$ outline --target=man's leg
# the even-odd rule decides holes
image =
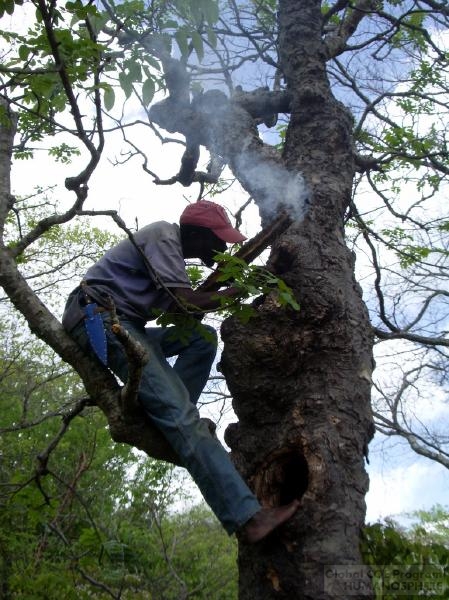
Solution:
[[[257,499],[240,476],[223,447],[210,433],[206,424],[200,420],[198,411],[191,401],[189,392],[175,371],[167,362],[159,344],[151,344],[145,330],[122,318],[121,325],[126,328],[132,336],[146,348],[150,358],[143,369],[139,393],[139,399],[146,413],[167,439],[174,449],[198,486],[203,496],[229,534],[238,529],[259,511],[261,507]],[[106,312],[103,316],[108,344],[108,366],[125,382],[128,376],[127,359],[122,346],[110,329],[110,320]],[[88,348],[89,343],[82,324],[73,331],[72,335],[83,347]]]
[[[212,437],[206,425],[200,421],[198,411],[191,402],[188,391],[178,376],[166,361],[160,346],[150,344],[144,329],[122,319],[122,324],[132,336],[145,346],[149,355],[149,359],[143,370],[139,398],[146,413],[165,436],[179,456],[197,484],[204,497],[226,530],[230,534],[242,528],[247,541],[253,543],[266,536],[271,531],[292,516],[299,506],[295,501],[288,506],[271,509],[262,509],[257,499],[236,470],[227,453],[218,441]],[[127,378],[127,358],[120,343],[110,329],[110,317],[103,315],[108,342],[108,365],[124,382]],[[89,352],[90,345],[82,323],[71,333],[75,340]]]
[[[181,329],[177,327],[157,328],[145,328],[146,334],[151,344],[158,344],[165,357],[177,357],[173,368],[189,392],[191,402],[196,405],[200,396],[206,385],[217,350],[217,333],[212,327],[198,323],[198,327],[190,330]]]

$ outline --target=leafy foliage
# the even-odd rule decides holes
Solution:
[[[60,295],[72,290],[76,281],[80,281],[88,267],[121,238],[118,234],[93,226],[80,216],[67,224],[56,224],[50,227],[24,248],[15,261],[20,265],[23,274],[34,288],[47,297],[48,303],[58,305],[58,310],[62,310]],[[39,188],[29,197],[16,199],[14,210],[9,213],[4,232],[4,239],[7,246],[12,249],[16,249],[28,235],[32,235],[41,222],[58,216],[58,203],[54,198],[53,190]],[[65,244],[60,244],[62,238]]]
[[[4,343],[0,361],[0,575],[3,593],[12,597],[57,599],[62,597],[75,599],[112,597],[135,598],[162,597],[175,600],[182,593],[193,590],[198,598],[235,598],[235,543],[228,538],[208,509],[196,508],[181,514],[171,514],[173,503],[185,503],[183,476],[167,464],[141,457],[131,447],[112,443],[103,415],[93,407],[87,407],[69,423],[68,429],[48,455],[48,462],[41,462],[57,438],[62,424],[82,395],[82,387],[78,379],[40,343],[24,335],[23,330],[4,320],[1,326]]]
[[[234,255],[226,253],[217,253],[214,258],[218,265],[219,276],[216,281],[223,286],[230,285],[234,286],[239,292],[239,300],[218,295],[220,302],[220,307],[211,312],[217,312],[222,315],[233,315],[245,323],[250,319],[257,316],[257,311],[255,307],[243,301],[262,295],[269,295],[279,307],[292,309],[296,311],[300,309],[292,290],[283,280],[264,268],[254,265],[249,265],[245,261]],[[197,331],[207,339],[211,337],[209,331],[203,327],[198,317],[202,318],[203,314],[199,308],[196,315],[191,313],[196,309],[189,306],[186,313],[165,313],[159,310],[154,311],[157,316],[157,324],[163,326],[176,325],[180,332],[184,331],[187,340],[191,331]],[[191,265],[188,270],[193,287],[199,285],[203,276],[202,269]]]
[[[448,512],[441,507],[436,507],[429,512],[419,512],[414,515],[420,518],[411,528],[405,529],[393,521],[388,521],[384,524],[378,523],[365,528],[362,547],[364,559],[373,576],[373,585],[378,599],[398,600],[405,596],[418,600],[423,597],[447,598],[449,594],[449,579]]]
[[[241,299],[245,299],[261,295],[271,295],[279,306],[297,311],[300,307],[295,298],[292,289],[281,279],[266,269],[256,265],[250,265],[235,255],[223,253],[218,253],[216,257],[220,273],[218,281],[226,285],[230,283],[239,290]],[[232,299],[221,298],[222,308],[239,318],[244,322],[257,314],[254,308],[240,303],[236,304]]]

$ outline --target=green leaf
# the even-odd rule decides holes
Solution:
[[[191,284],[194,289],[202,280],[204,275],[203,269],[201,268],[197,265],[189,265],[186,270]]]
[[[12,15],[14,12],[15,5],[14,0],[5,0],[5,8],[6,12],[10,15]]]
[[[187,56],[189,49],[188,42],[188,38],[186,30],[182,28],[177,30],[175,34],[175,38],[182,56]]]
[[[218,21],[219,15],[219,10],[218,3],[213,0],[201,0],[201,7],[203,14],[204,18],[209,25],[213,25]]]
[[[169,19],[166,21],[161,22],[161,28],[166,29],[177,29],[179,25],[179,24],[176,20],[172,19]]]
[[[78,148],[62,143],[58,146],[55,146],[49,149],[49,155],[55,157],[57,161],[65,164],[69,164],[71,162],[72,156],[79,156],[80,152]]]
[[[133,60],[128,60],[125,65],[127,70],[128,70],[128,77],[134,82],[140,82],[142,79],[142,70],[141,66],[137,61]]]
[[[133,90],[133,82],[132,78],[128,77],[130,76],[124,72],[120,72],[122,73],[119,73],[119,79],[120,85],[125,94],[125,98],[129,98]]]
[[[254,297],[264,295],[273,294],[277,297],[279,306],[288,307],[295,310],[300,310],[300,307],[294,296],[293,290],[281,279],[272,273],[261,267],[252,265],[248,265],[245,261],[238,257],[224,253],[218,253],[215,257],[220,274],[217,279],[219,282],[228,282],[238,288],[241,299]],[[222,308],[225,312],[230,313],[240,318],[249,318],[249,316],[257,315],[257,310],[252,312],[246,309],[241,308],[246,304],[235,304],[232,299],[221,298]]]
[[[212,28],[208,28],[207,31],[207,35],[209,43],[213,48],[216,48],[217,44],[217,37],[215,33]]]
[[[34,157],[34,153],[30,150],[25,150],[27,151],[15,151],[14,153],[14,157],[17,159],[22,160],[26,160],[31,159]]]
[[[142,95],[143,103],[147,106],[149,105],[152,100],[154,96],[155,90],[155,85],[154,81],[151,77],[146,79],[142,87]]]
[[[106,110],[110,111],[113,107],[115,102],[115,94],[114,90],[111,85],[104,84],[104,103]]]
[[[251,305],[245,304],[241,304],[238,309],[235,315],[243,324],[247,324],[251,318],[257,316],[257,312],[255,310]]]
[[[193,45],[194,48],[198,57],[199,62],[203,61],[204,56],[204,52],[203,41],[201,36],[198,32],[194,31],[193,31],[191,36]]]
[[[161,66],[159,61],[154,57],[147,55],[146,57],[145,55],[145,60],[148,65],[154,69],[159,72],[161,70]],[[144,64],[143,69],[146,74],[148,70],[148,69]]]
[[[24,45],[20,46],[18,51],[19,57],[22,61],[26,61],[30,53],[30,49],[28,46]]]

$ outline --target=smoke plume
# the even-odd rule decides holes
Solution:
[[[257,153],[244,149],[239,155],[236,164],[240,178],[249,192],[253,195],[259,207],[262,222],[271,220],[283,210],[287,212],[293,220],[300,221],[304,219],[310,205],[310,192],[301,172],[291,172],[276,160],[270,157],[264,157]]]

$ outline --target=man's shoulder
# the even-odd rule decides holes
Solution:
[[[134,237],[143,241],[162,239],[172,238],[179,239],[179,226],[174,223],[170,223],[166,221],[158,221],[149,224],[138,230]]]

